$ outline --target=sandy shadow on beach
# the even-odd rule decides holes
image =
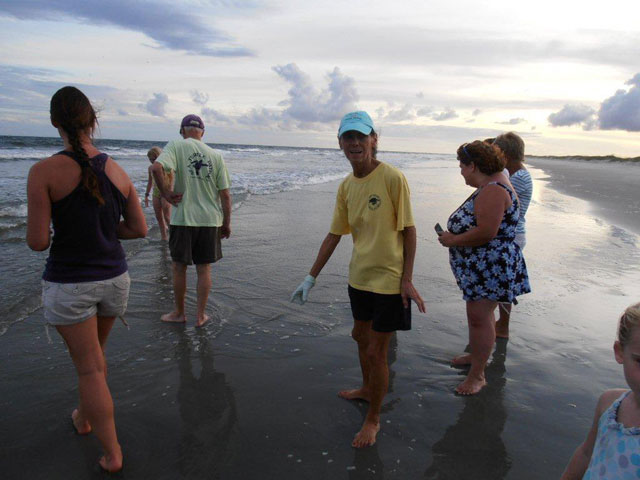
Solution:
[[[504,405],[505,365],[508,340],[498,338],[492,359],[485,371],[487,385],[479,395],[461,398],[466,403],[455,424],[448,427],[442,439],[435,443],[432,448],[432,462],[425,472],[424,479],[455,480],[466,478],[500,480],[505,478],[511,467],[511,461],[501,437],[507,417],[507,412]]]

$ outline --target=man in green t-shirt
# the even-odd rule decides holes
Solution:
[[[229,238],[231,214],[230,178],[221,154],[208,146],[201,140],[204,133],[204,122],[196,115],[187,115],[181,122],[180,133],[184,139],[170,142],[165,146],[162,153],[151,167],[154,178],[162,196],[174,206],[170,221],[169,244],[173,265],[173,284],[175,300],[175,310],[161,317],[162,321],[176,323],[186,323],[185,311],[186,277],[187,265],[195,264],[197,275],[197,313],[196,328],[204,325],[209,319],[205,312],[208,297],[211,286],[211,264],[222,258],[221,247],[221,238]],[[173,171],[175,178],[173,190],[165,182],[163,173]]]

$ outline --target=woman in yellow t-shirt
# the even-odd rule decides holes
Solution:
[[[159,190],[153,179],[150,165],[148,172],[148,181],[145,196],[145,207],[149,207],[149,194],[153,188],[152,203],[160,231],[162,241],[167,241],[168,237],[168,229],[170,224],[171,208],[171,204],[161,197]],[[149,160],[152,165],[162,152],[161,148],[154,146],[147,153]],[[173,172],[165,172],[165,180],[166,184],[172,187],[173,183]]]
[[[354,322],[352,336],[357,343],[363,378],[361,388],[339,391],[339,396],[348,400],[362,399],[370,402],[369,410],[360,431],[354,437],[352,445],[357,448],[373,445],[380,427],[380,412],[383,399],[388,389],[388,373],[387,356],[390,339],[396,330],[410,330],[411,318],[410,298],[415,301],[420,312],[425,312],[424,301],[411,283],[416,246],[416,233],[411,210],[408,185],[404,176],[400,171],[376,158],[378,137],[370,117],[365,111],[356,111],[343,116],[338,132],[339,145],[354,170],[343,180],[338,191],[331,229],[323,242],[309,274],[292,295],[291,300],[304,304],[320,272],[333,253],[343,234],[351,234],[354,244],[349,270],[348,290]]]

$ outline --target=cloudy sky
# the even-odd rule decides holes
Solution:
[[[48,121],[48,101],[59,87],[73,84],[85,92],[100,111],[101,137],[165,141],[177,137],[180,118],[190,112],[204,117],[208,142],[326,147],[336,147],[335,135],[341,114],[358,109],[368,110],[380,132],[382,150],[453,153],[460,143],[512,130],[524,136],[528,153],[640,156],[640,1],[504,0],[333,1],[273,0],[133,0],[0,0],[0,135],[56,135]]]

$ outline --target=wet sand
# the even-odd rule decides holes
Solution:
[[[418,164],[404,171],[410,182],[419,240],[414,282],[429,305],[426,316],[414,312],[413,331],[397,333],[390,352],[391,384],[383,409],[382,428],[376,446],[358,451],[349,446],[366,413],[366,404],[338,399],[337,391],[358,385],[360,376],[355,344],[350,338],[351,320],[345,283],[352,239],[345,237],[322,273],[305,307],[288,303],[289,295],[308,271],[330,221],[337,182],[291,192],[250,197],[234,213],[232,238],[222,244],[225,258],[213,267],[214,283],[209,312],[214,318],[204,329],[194,329],[195,273],[189,269],[188,325],[161,324],[158,317],[172,307],[169,254],[153,230],[150,240],[141,240],[131,249],[130,272],[133,280],[127,318],[131,329],[116,324],[108,345],[109,383],[114,399],[118,432],[125,456],[125,469],[116,478],[313,479],[423,478],[428,479],[520,479],[557,478],[589,427],[597,396],[606,388],[625,386],[623,376],[610,351],[618,313],[637,298],[640,260],[637,235],[591,214],[591,204],[549,188],[546,178],[554,172],[530,168],[537,186],[529,214],[528,244],[525,252],[534,291],[514,309],[511,339],[499,342],[487,372],[489,386],[478,396],[466,399],[452,394],[465,372],[450,366],[448,361],[465,347],[467,334],[464,304],[448,266],[446,250],[438,245],[431,225],[445,222],[448,215],[469,194],[454,166],[445,170]],[[104,477],[95,463],[100,452],[95,438],[75,436],[69,416],[76,402],[76,377],[60,337],[52,330],[52,344],[48,344],[39,311],[0,337],[0,401],[3,413],[0,423],[0,470],[5,478],[55,479]]]
[[[615,162],[534,158],[527,160],[527,163],[542,169],[549,175],[548,179],[552,187],[562,192],[591,202],[592,209],[595,214],[618,226],[629,229],[635,233],[640,235],[640,196],[638,192],[640,184],[640,162]]]

